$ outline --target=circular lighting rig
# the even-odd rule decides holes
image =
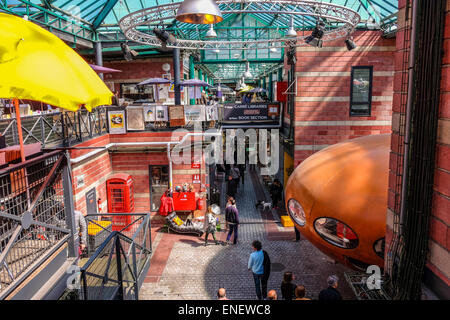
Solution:
[[[331,3],[325,3],[320,1],[302,0],[244,0],[237,2],[233,0],[219,0],[215,2],[220,6],[222,16],[233,14],[266,14],[274,16],[274,18],[282,16],[293,18],[300,16],[311,17],[321,21],[326,21],[328,26],[324,31],[321,41],[326,42],[348,37],[360,22],[361,18],[357,12],[347,7]],[[151,32],[147,33],[143,30],[171,24],[177,17],[178,10],[183,2],[176,2],[147,8],[128,14],[119,21],[119,25],[126,38],[137,43],[159,47],[163,46],[158,38]],[[306,46],[305,40],[307,36],[298,35],[295,37],[281,36],[277,38],[251,40],[222,40],[177,39],[176,43],[168,43],[166,47],[190,50],[220,49],[229,50],[246,50]]]

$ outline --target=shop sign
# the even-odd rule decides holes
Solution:
[[[193,174],[192,183],[199,184],[201,183],[200,174]]]
[[[223,121],[239,122],[260,121],[272,121],[276,120],[275,114],[279,114],[272,111],[279,110],[279,104],[225,104],[223,107]]]
[[[192,169],[200,169],[201,168],[201,164],[199,163],[192,163],[191,166]]]

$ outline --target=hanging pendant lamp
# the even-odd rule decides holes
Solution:
[[[223,21],[222,15],[218,6],[214,0],[185,0],[179,7],[177,12],[176,19],[181,22],[193,24],[215,24]]]
[[[210,28],[207,32],[205,36],[205,38],[211,39],[213,38],[217,38],[217,34],[213,27],[212,23],[210,26]]]

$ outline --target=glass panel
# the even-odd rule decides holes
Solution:
[[[288,202],[288,209],[291,216],[293,218],[295,222],[301,226],[305,225],[306,219],[304,210],[302,207],[299,202],[294,199],[290,199]]]
[[[330,243],[335,246],[347,249],[352,249],[357,247],[359,241],[357,236],[350,227],[343,223],[335,219],[329,218],[320,218],[315,221],[314,226],[317,233],[326,241]]]

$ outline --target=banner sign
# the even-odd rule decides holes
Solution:
[[[108,111],[109,131],[110,134],[124,134],[126,133],[125,120],[125,111],[123,110],[119,110],[117,111]]]
[[[279,104],[270,104],[264,103],[262,104],[225,104],[223,107],[223,121],[240,122],[268,121],[273,121],[277,120],[274,114],[274,108],[279,108]],[[272,111],[269,114],[269,110]]]

